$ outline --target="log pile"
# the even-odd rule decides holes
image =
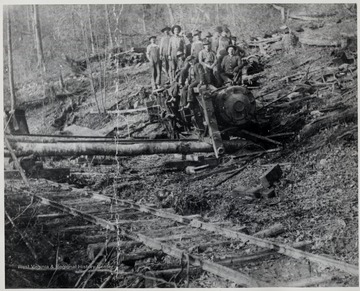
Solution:
[[[263,129],[270,135],[277,135],[285,132],[295,132],[294,136],[303,141],[318,133],[322,129],[345,123],[357,122],[356,96],[357,86],[357,74],[356,55],[354,51],[356,47],[356,36],[348,33],[340,33],[338,39],[322,38],[310,38],[306,32],[310,29],[320,29],[322,25],[310,28],[309,17],[325,17],[325,15],[303,16],[301,28],[283,26],[279,30],[260,38],[253,39],[248,45],[252,50],[250,54],[257,55],[265,68],[257,82],[261,89],[256,94],[258,113],[258,119],[266,125]],[[322,56],[322,60],[317,59],[310,51],[319,51],[318,56]],[[276,61],[280,57],[281,61]],[[282,137],[278,136],[277,140]]]
[[[146,50],[145,48],[133,48],[128,51],[123,51],[123,48],[116,47],[111,50],[92,55],[87,58],[75,60],[69,57],[70,56],[65,56],[65,60],[75,74],[82,74],[88,67],[88,63],[98,62],[103,61],[108,59],[113,67],[123,67],[135,65],[146,62],[145,54]]]

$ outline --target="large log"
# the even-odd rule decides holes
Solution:
[[[188,142],[184,141],[162,141],[160,142],[147,142],[128,144],[107,144],[87,142],[77,143],[38,143],[12,142],[14,150],[17,156],[25,156],[33,154],[40,156],[69,156],[92,155],[127,156],[162,154],[175,154],[173,153],[189,154],[199,152],[212,152],[213,148],[211,144],[204,142],[196,142],[192,141]],[[225,150],[229,152],[243,148],[246,144],[243,142],[228,141],[224,143]]]
[[[90,143],[109,143],[113,144],[115,143],[125,143],[129,144],[138,143],[144,143],[142,142],[149,143],[154,142],[159,143],[157,142],[163,141],[167,142],[170,140],[160,139],[153,140],[149,139],[126,139],[110,137],[102,136],[85,136],[73,135],[69,136],[63,135],[7,135],[8,140],[11,142],[39,143],[81,143],[85,142]],[[194,141],[198,141],[195,139],[188,139],[186,140],[182,139],[178,140],[179,141],[183,141],[187,142]]]
[[[280,35],[281,36],[276,36],[272,38],[266,38],[256,41],[248,42],[248,46],[251,47],[259,47],[261,45],[265,44],[272,43],[282,40],[282,36]]]
[[[302,44],[311,46],[328,47],[337,47],[341,45],[341,44],[339,41],[327,39],[311,38],[307,38],[303,37],[299,39],[299,42]]]
[[[357,108],[351,108],[341,112],[335,112],[319,118],[311,123],[304,126],[300,133],[300,138],[304,140],[310,137],[316,133],[323,128],[333,126],[336,124],[345,122],[349,123],[350,122],[356,122],[357,120]]]

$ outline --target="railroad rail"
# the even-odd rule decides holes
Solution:
[[[134,242],[147,248],[143,251],[132,254],[123,253],[123,258],[131,256],[140,260],[149,256],[158,256],[163,253],[179,260],[185,260],[188,264],[214,274],[222,278],[233,282],[243,287],[288,286],[299,287],[320,284],[333,279],[341,273],[358,277],[358,266],[353,265],[298,249],[298,247],[304,247],[307,243],[299,243],[293,246],[282,244],[252,235],[248,235],[230,228],[202,221],[199,217],[183,216],[149,206],[119,199],[91,191],[80,191],[76,189],[57,191],[49,191],[49,181],[41,184],[37,181],[34,185],[29,184],[33,190],[26,193],[43,206],[47,206],[69,215],[80,218],[89,223],[100,227],[97,233],[99,239],[103,239],[104,243],[89,246],[88,251],[93,253],[91,257],[98,258],[100,251],[115,249],[125,242],[116,240],[117,236],[126,239],[127,243]],[[275,255],[280,260],[289,257],[300,262],[305,266],[310,262],[313,268],[320,265],[330,270],[320,276],[312,276],[287,283],[286,278],[281,281],[274,283],[266,280],[267,276],[257,274],[253,270],[243,267],[246,263],[253,262]],[[69,232],[90,229],[91,225],[84,224],[63,230]],[[240,243],[243,247],[236,251],[228,246]],[[205,255],[198,251],[205,248],[210,249]],[[57,183],[51,182],[58,189]],[[126,273],[125,269],[118,274]],[[41,191],[41,195],[33,194]],[[178,269],[182,270],[180,263]],[[129,276],[134,275],[128,272]],[[53,214],[55,218],[60,218]],[[128,219],[129,215],[133,219]]]
[[[186,278],[186,286],[189,286],[190,274],[197,271],[205,271],[219,277],[220,280],[227,280],[234,283],[239,287],[291,287],[303,287],[323,284],[340,277],[349,276],[358,277],[359,271],[358,266],[302,250],[309,242],[300,242],[293,245],[282,244],[255,234],[249,235],[230,227],[207,222],[198,216],[184,216],[176,214],[167,209],[158,209],[154,206],[118,198],[114,195],[110,195],[87,189],[73,189],[65,184],[60,184],[44,180],[29,181],[22,170],[7,139],[5,141],[26,185],[26,190],[7,191],[6,196],[16,195],[27,195],[43,209],[37,218],[56,219],[58,225],[62,225],[61,220],[74,217],[74,225],[59,229],[53,229],[49,232],[62,233],[81,232],[76,237],[87,245],[88,267],[82,271],[74,287],[85,287],[95,272],[108,275],[100,286],[106,286],[113,276],[122,277],[138,276],[146,280],[161,282],[167,286],[176,286],[175,282],[181,272]],[[101,265],[116,253],[116,263],[110,268],[102,268]],[[171,268],[162,269],[163,263],[155,264],[167,256],[171,258]],[[174,274],[169,281],[157,278],[155,273]],[[275,260],[282,268],[275,273],[274,266]],[[134,268],[127,267],[125,263],[131,261]],[[314,274],[314,269],[319,269],[320,276]],[[288,268],[294,269],[290,277]],[[10,268],[22,269],[16,266],[6,266]],[[154,260],[150,264],[146,259]],[[292,274],[297,274],[295,281]],[[136,262],[138,269],[134,269]],[[54,214],[54,210],[60,211]],[[291,266],[286,263],[291,262]]]

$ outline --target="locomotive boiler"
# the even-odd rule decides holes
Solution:
[[[179,108],[179,98],[174,98],[167,89],[155,93],[157,97],[156,106],[161,108],[158,115],[154,118],[163,123],[170,138],[177,138],[186,136],[195,137],[205,141],[210,139],[214,147],[214,151],[217,156],[224,152],[222,144],[222,139],[228,139],[229,135],[247,127],[252,124],[256,123],[256,104],[255,99],[251,92],[245,87],[241,86],[231,86],[219,88],[202,86],[203,87],[195,88],[196,100],[191,108]],[[150,120],[154,115],[154,108],[149,108],[148,112],[151,113]]]
[[[217,119],[218,125],[222,127],[238,127],[245,126],[250,123],[256,121],[255,112],[256,108],[255,99],[251,92],[247,88],[240,86],[232,86],[218,90],[217,90],[211,94],[212,100],[214,107],[215,114]]]

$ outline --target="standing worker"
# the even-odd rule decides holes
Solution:
[[[160,51],[160,47],[155,43],[156,41],[156,36],[152,36],[149,38],[150,42],[150,43],[147,48],[146,55],[150,63],[152,75],[152,79],[151,79],[153,91],[159,88],[161,83],[161,68]]]
[[[199,54],[199,62],[204,68],[205,73],[205,77],[207,84],[211,84],[213,79],[213,71],[217,71],[217,59],[216,55],[210,48],[211,44],[209,41],[205,40],[203,44],[204,48]]]
[[[222,32],[220,37],[219,39],[219,43],[217,51],[217,56],[224,55],[224,51],[226,55],[226,49],[228,45],[230,45],[231,42],[229,36],[228,38],[227,33],[228,29],[225,28]]]
[[[222,27],[221,26],[217,26],[215,29],[214,33],[212,37],[211,44],[211,49],[216,53],[218,49],[219,43],[219,39],[221,35],[222,31]]]
[[[227,50],[228,54],[223,59],[221,65],[221,70],[222,70],[220,75],[223,80],[225,83],[236,84],[241,76],[241,70],[243,66],[240,56],[236,55],[235,56],[235,52],[236,46],[233,45],[229,45],[226,50]]]
[[[186,37],[188,41],[186,45],[186,48],[185,57],[187,57],[191,55],[191,48],[193,40],[193,36],[191,32],[190,32],[186,34]]]
[[[223,58],[227,55],[227,51],[226,49],[229,44],[230,44],[230,40],[227,36],[227,28],[223,29],[220,27],[217,27],[220,29],[221,28],[221,34],[219,37],[217,44],[217,71],[215,72],[215,76],[219,86],[223,81],[221,76],[220,75],[221,70],[221,66]]]
[[[192,44],[191,51],[191,55],[198,59],[199,53],[203,48],[203,44],[200,37],[201,36],[201,32],[202,31],[196,30],[193,35],[195,38],[195,39]]]
[[[171,28],[167,26],[166,27],[161,30],[161,31],[163,34],[163,35],[160,41],[160,59],[162,62],[163,66],[163,70],[164,70],[168,78],[169,76],[169,68],[170,70],[169,61],[169,57],[168,52],[169,42],[171,37],[170,32]]]
[[[231,39],[231,44],[235,46],[236,47],[235,54],[235,55],[239,55],[241,58],[245,57],[246,54],[244,50],[239,46],[238,46],[237,42],[237,38],[236,36],[232,36]]]
[[[184,54],[186,53],[185,48],[185,41],[183,37],[179,35],[181,28],[179,25],[174,25],[172,28],[173,35],[170,39],[169,41],[168,54],[168,58],[170,62],[170,82],[174,81],[177,68],[177,52],[181,50]]]

